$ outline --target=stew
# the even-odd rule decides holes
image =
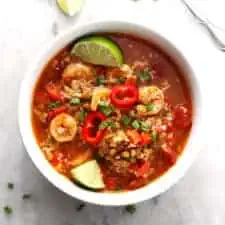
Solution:
[[[162,175],[175,164],[183,150],[191,129],[192,119],[192,105],[188,87],[180,68],[160,49],[150,42],[126,34],[114,33],[100,34],[116,44],[122,53],[123,62],[120,66],[114,67],[95,64],[82,60],[80,56],[71,53],[74,43],[68,45],[49,61],[41,73],[33,94],[32,114],[33,128],[37,142],[50,164],[60,173],[66,176],[77,184],[90,190],[107,191],[118,191],[135,190],[153,181]]]

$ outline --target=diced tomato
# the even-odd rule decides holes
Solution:
[[[188,108],[185,104],[180,104],[176,106],[174,110],[174,122],[173,120],[175,127],[176,127],[180,129],[184,129],[190,127],[192,122],[191,114],[189,109]]]
[[[63,96],[61,95],[60,90],[56,85],[51,82],[47,84],[46,87],[45,87],[50,99],[54,101],[58,101],[63,102],[64,100]]]
[[[68,107],[67,109],[67,106],[63,105],[64,106],[60,106],[57,108],[48,112],[48,118],[47,116],[48,121],[50,121],[57,115],[67,111]]]
[[[162,150],[164,154],[168,160],[171,164],[175,164],[177,160],[177,153],[171,149],[172,148],[167,145],[165,143],[162,147]]]
[[[167,137],[168,144],[171,146],[173,146],[175,142],[175,137],[174,132],[173,134],[172,132],[168,134]]]
[[[134,129],[132,130],[127,130],[127,132],[126,132],[129,139],[130,139],[131,143],[136,145],[137,144],[143,143],[142,142],[142,138],[138,131]]]
[[[143,186],[147,184],[148,183],[148,179],[146,178],[140,177],[140,178],[133,180],[129,183],[128,188],[128,189],[133,190],[134,190]]]
[[[139,167],[136,172],[136,174],[138,177],[143,176],[149,171],[150,167],[150,162],[148,161],[144,161]]]
[[[36,93],[35,98],[35,103],[38,104],[48,104],[49,102],[49,98],[47,93],[43,91],[40,91]]]
[[[105,177],[104,182],[105,180],[105,184],[108,190],[116,190],[118,188],[120,181],[119,182],[119,177]]]
[[[144,132],[141,133],[142,143],[141,141],[142,145],[150,144],[152,140],[152,136],[148,133]]]
[[[60,163],[64,162],[64,158],[65,158],[62,152],[58,151],[56,151],[55,153],[54,151],[53,159],[51,161],[52,165],[55,166],[56,166]]]

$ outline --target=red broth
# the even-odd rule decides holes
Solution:
[[[175,164],[183,150],[191,129],[192,117],[192,106],[189,89],[180,68],[176,66],[175,62],[153,43],[125,34],[112,33],[103,35],[115,41],[123,51],[125,63],[132,72],[120,69],[93,65],[83,62],[77,57],[69,55],[73,45],[69,44],[49,61],[41,73],[33,94],[32,117],[34,134],[40,147],[50,164],[59,172],[71,179],[71,169],[93,159],[97,160],[101,170],[105,187],[102,191],[115,191],[134,190],[147,184],[160,176]],[[121,109],[110,102],[107,109],[111,107],[113,111],[106,118],[114,122],[117,126],[106,127],[99,140],[94,140],[94,144],[87,139],[84,129],[88,115],[96,116],[91,108],[93,97],[93,92],[99,83],[99,77],[105,81],[102,87],[108,88],[112,93],[117,85],[121,86],[132,85],[139,92],[138,100],[128,109]],[[69,137],[67,141],[63,141],[54,136],[51,131],[51,124],[54,118],[65,113],[77,121],[76,135]],[[66,76],[65,69],[71,64],[83,64],[87,70],[83,72],[83,75],[74,77]],[[151,96],[142,96],[140,91],[151,86],[156,93],[155,99]],[[95,136],[99,132],[98,123],[94,129],[90,135]],[[127,115],[130,122],[126,126],[123,122]],[[121,139],[118,143],[114,140],[117,135]],[[97,111],[103,114],[102,109],[98,106]],[[66,130],[60,128],[61,135]],[[81,78],[85,73],[85,79]]]

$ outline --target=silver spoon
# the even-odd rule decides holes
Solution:
[[[214,29],[218,29],[223,31],[224,33],[225,31],[219,28],[218,28],[210,22],[201,18],[191,7],[186,1],[187,0],[181,0],[181,1],[186,7],[193,16],[199,23],[200,24],[205,28],[210,35],[212,39],[216,45],[221,51],[225,51],[225,44],[216,34],[214,30]]]

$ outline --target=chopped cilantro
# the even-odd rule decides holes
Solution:
[[[125,207],[125,211],[131,214],[134,214],[136,211],[136,205],[128,205],[126,206]]]
[[[23,200],[30,199],[31,198],[31,194],[23,194],[22,198]]]
[[[150,129],[150,127],[147,123],[142,121],[141,124],[141,128],[140,129],[145,132],[148,132]]]
[[[119,77],[116,81],[116,83],[121,84],[123,84],[124,83],[126,79],[123,77]]]
[[[79,120],[82,122],[85,120],[87,113],[86,111],[82,109],[79,114]]]
[[[51,110],[53,110],[59,107],[61,104],[59,101],[55,101],[57,102],[52,102],[48,105],[48,109]]]
[[[106,84],[105,83],[105,77],[102,75],[98,76],[97,75],[96,81],[96,85],[98,86]]]
[[[158,137],[156,131],[153,130],[152,133],[152,142],[156,142]]]
[[[131,122],[131,117],[127,116],[128,115],[123,115],[121,118],[121,123],[126,126],[128,126]]]
[[[70,100],[70,104],[73,105],[79,105],[80,103],[80,99],[76,97],[74,97]]]
[[[150,73],[149,69],[145,69],[145,70],[140,72],[139,75],[139,81],[142,82],[148,81],[151,80],[151,71]]]
[[[116,128],[117,127],[114,121],[113,121],[109,119],[108,119],[104,121],[99,125],[99,129],[104,129],[109,127],[114,128]]]
[[[79,212],[83,210],[85,208],[86,204],[84,203],[79,204],[76,208],[76,211]]]
[[[4,206],[4,209],[3,207],[5,214],[9,214],[7,215],[12,214],[13,211],[11,207],[9,206]]]
[[[138,130],[139,128],[140,130],[141,125],[141,121],[139,120],[134,120],[132,123],[132,127]]]
[[[155,106],[153,105],[155,104],[150,104],[146,105],[146,107],[147,111],[153,111]]]
[[[7,185],[8,189],[12,189],[10,190],[14,189],[14,184],[10,182],[9,181]]]
[[[104,101],[100,103],[98,107],[101,112],[105,114],[103,115],[109,116],[114,110],[114,108],[110,105],[109,105],[105,102]]]

